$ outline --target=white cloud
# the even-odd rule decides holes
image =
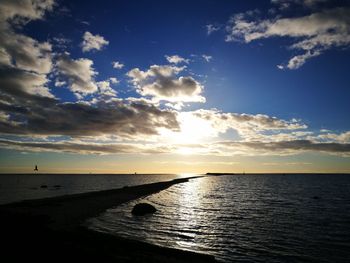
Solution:
[[[40,42],[32,38],[16,32],[16,26],[22,26],[32,20],[43,19],[46,11],[51,11],[54,5],[54,1],[46,0],[41,1],[37,0],[24,0],[20,1],[0,1],[0,73],[1,91],[12,93],[11,96],[16,96],[21,93],[23,96],[34,95],[38,95],[42,97],[53,97],[46,85],[48,80],[46,75],[52,70],[52,48],[49,42]]]
[[[170,56],[166,55],[165,57],[169,63],[177,64],[181,63],[185,63],[187,64],[191,61],[188,59],[186,59],[180,56],[176,55]]]
[[[321,52],[317,50],[313,51],[308,51],[304,54],[295,56],[290,59],[288,63],[287,68],[292,69],[296,69],[302,66],[306,61],[307,60],[313,57],[317,56],[321,54]]]
[[[113,77],[109,78],[109,79],[112,84],[118,84],[119,82],[120,81],[116,78],[114,77]]]
[[[32,20],[42,19],[46,11],[51,11],[54,6],[54,0],[20,0],[22,1],[16,0],[6,0],[0,2],[0,21],[12,20],[13,23],[22,24]]]
[[[116,61],[114,61],[112,62],[113,68],[118,69],[122,69],[125,65],[123,63]]]
[[[272,135],[265,136],[261,133],[268,131],[293,131],[301,129],[305,129],[308,127],[299,121],[294,119],[288,121],[274,117],[262,114],[258,114],[254,115],[250,114],[228,113],[224,113],[215,109],[207,110],[200,109],[191,113],[195,117],[205,120],[213,130],[213,134],[224,133],[230,129],[236,130],[240,137],[246,140],[258,139],[264,139],[268,138],[275,139]]]
[[[318,139],[335,142],[342,143],[350,143],[350,131],[345,132],[341,133],[332,133],[327,131],[329,130],[323,131],[328,133],[318,135],[316,138],[317,139]]]
[[[202,56],[203,58],[206,62],[210,62],[210,59],[211,61],[213,57],[212,56],[203,54]]]
[[[58,87],[62,87],[68,84],[64,81],[62,81],[56,80],[55,82],[55,86]]]
[[[87,31],[86,31],[83,36],[83,41],[81,45],[82,47],[83,52],[87,52],[93,50],[100,50],[105,46],[109,44],[109,41],[105,40],[102,36],[98,35],[99,34],[94,35]]]
[[[0,64],[16,68],[41,74],[46,74],[50,72],[52,64],[51,45],[47,42],[40,42],[30,37],[15,32],[13,25],[24,24],[31,20],[43,19],[44,15],[46,11],[51,11],[53,7],[53,1],[24,0],[22,1],[0,1]]]
[[[50,72],[52,67],[52,62],[51,45],[47,42],[43,42],[41,43],[29,37],[11,32],[2,32],[0,36],[1,47],[2,45],[3,56],[9,57],[13,60],[16,67],[28,71],[33,71],[40,74],[46,74]]]
[[[99,89],[100,94],[103,95],[112,97],[116,96],[117,93],[116,92],[110,85],[110,81],[100,81],[96,83],[96,84]]]
[[[12,66],[12,63],[10,54],[8,54],[6,50],[4,49],[6,48],[0,47],[0,65],[11,66]]]
[[[184,107],[184,103],[180,102],[172,103],[168,102],[170,103],[166,103],[165,106],[167,106],[167,107],[175,109],[179,111]]]
[[[57,70],[60,80],[58,81],[67,81],[69,84],[69,89],[77,95],[85,95],[97,92],[98,88],[95,83],[94,78],[97,74],[93,67],[93,61],[89,59],[83,58],[77,59],[75,60],[70,58],[67,54],[63,54],[58,58],[56,64]]]
[[[226,41],[242,41],[248,43],[255,40],[273,37],[277,36],[282,37],[287,37],[294,39],[294,43],[288,47],[291,49],[300,50],[304,53],[292,57],[286,66],[280,65],[282,68],[296,69],[305,63],[306,60],[319,55],[324,51],[334,47],[348,47],[350,44],[350,8],[339,8],[332,9],[316,12],[306,16],[289,18],[282,18],[279,16],[273,19],[260,20],[250,16],[245,13],[237,14],[232,17],[229,22],[227,28],[228,33],[226,37]]]
[[[63,49],[67,48],[67,46],[70,42],[71,44],[71,40],[63,37],[55,37],[51,40],[53,40],[54,44],[55,47]]]
[[[215,32],[220,30],[221,28],[221,26],[217,26],[212,24],[208,24],[206,25],[207,35],[210,35]]]
[[[142,71],[136,67],[127,73],[127,74],[132,80],[137,89],[138,93],[144,96],[152,96],[156,100],[163,100],[173,102],[205,102],[205,98],[201,94],[203,90],[203,86],[190,76],[176,78],[178,77],[175,76],[185,69],[185,67],[152,65],[147,71]]]

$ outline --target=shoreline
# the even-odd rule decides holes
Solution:
[[[154,245],[94,231],[83,227],[82,223],[87,219],[98,215],[107,209],[130,201],[162,191],[176,184],[184,183],[199,176],[194,177],[175,179],[170,181],[147,184],[116,189],[31,200],[27,200],[8,204],[0,205],[0,218],[3,240],[7,240],[3,250],[14,260],[28,260],[32,259],[41,262],[47,261],[56,262],[69,259],[82,260],[92,260],[100,262],[216,262],[213,256]]]

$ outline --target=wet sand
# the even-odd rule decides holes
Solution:
[[[176,179],[168,182],[162,182],[111,190],[70,195],[36,200],[29,200],[0,206],[0,223],[2,239],[6,241],[2,248],[4,252],[0,257],[5,258],[9,257],[11,261],[28,260],[33,260],[37,262],[44,262],[81,261],[86,260],[96,262],[215,262],[214,257],[201,254],[156,246],[139,241],[130,240],[102,233],[98,233],[81,226],[86,219],[99,215],[107,209],[135,199],[161,191],[175,184],[186,182],[190,179]]]

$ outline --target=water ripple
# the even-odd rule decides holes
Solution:
[[[183,184],[179,184],[159,193],[143,199],[157,207],[158,211],[152,215],[144,217],[133,217],[130,212],[132,208],[139,200],[134,201],[122,206],[109,210],[99,217],[89,221],[90,227],[96,230],[136,239],[141,239],[154,244],[211,254],[221,261],[226,262],[238,261],[243,262],[350,262],[350,176],[344,175],[247,175],[245,176],[227,176],[199,178]]]

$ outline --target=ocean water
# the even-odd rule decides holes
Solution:
[[[140,200],[133,201],[121,206],[110,209],[100,216],[89,220],[86,224],[92,229],[164,246],[199,252],[214,255],[218,261],[226,262],[350,262],[350,175],[227,175],[225,176],[215,176],[193,179],[188,182],[175,185],[166,190]],[[141,217],[132,216],[131,211],[132,207],[141,200],[152,204],[159,210],[154,214]]]
[[[185,177],[189,175],[164,174],[150,174],[144,175],[140,174],[134,175],[127,174],[111,175],[107,175],[99,174],[97,175],[89,174],[9,174],[0,174],[0,204],[9,203],[29,199],[36,199],[71,194],[119,188],[126,186],[130,186],[156,182],[162,181],[166,181],[181,177]],[[40,186],[48,186],[44,188]]]

